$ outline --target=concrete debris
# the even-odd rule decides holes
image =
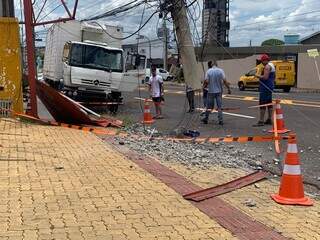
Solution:
[[[317,181],[320,181],[320,177],[317,177]]]
[[[258,188],[259,190],[260,186],[260,185],[256,183],[254,184],[255,188]]]
[[[123,141],[119,141],[119,145],[124,145],[126,143]]]
[[[244,203],[246,206],[251,207],[255,207],[256,206],[256,202],[252,199],[247,199]]]
[[[124,141],[127,147],[141,154],[154,156],[163,161],[177,162],[186,166],[194,167],[207,168],[213,165],[220,165],[224,167],[235,168],[262,170],[266,163],[256,159],[261,159],[262,154],[258,152],[253,152],[248,150],[245,145],[241,144],[219,143],[212,144],[210,143],[205,143],[201,144],[189,142],[180,142],[160,140],[155,139],[149,140],[149,133],[153,131],[153,128],[139,124],[135,124],[125,129],[129,136],[125,138],[118,136],[116,138],[117,142]],[[131,135],[138,135],[144,134],[145,138],[140,138],[139,141]],[[153,135],[161,136],[161,133],[155,130]],[[182,130],[176,128],[175,133],[179,134]]]

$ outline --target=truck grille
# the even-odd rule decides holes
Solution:
[[[97,80],[93,80],[81,79],[81,83],[89,85],[105,87],[109,87],[111,86],[111,82],[106,82]]]

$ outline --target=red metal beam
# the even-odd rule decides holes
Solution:
[[[65,9],[68,14],[69,17],[72,18],[72,16],[64,0],[61,0],[61,2]]]
[[[67,12],[70,18],[62,18],[55,20],[48,21],[42,22],[36,22],[38,17],[36,18],[31,0],[23,0],[24,5],[24,9],[26,38],[27,55],[28,69],[28,78],[30,89],[31,114],[31,116],[38,117],[37,103],[36,90],[36,73],[35,54],[34,27],[36,26],[49,24],[71,20],[75,19],[76,11],[78,4],[78,0],[75,0],[75,3],[72,16],[64,0],[60,0],[62,4]],[[45,2],[40,12],[42,11],[44,6],[46,2]]]
[[[33,26],[37,26],[51,24],[61,22],[65,22],[70,20],[74,20],[71,18],[62,18],[54,20],[53,20],[42,22],[34,23]]]
[[[28,78],[30,89],[31,114],[34,117],[38,117],[37,105],[36,90],[36,74],[35,55],[34,36],[33,15],[33,11],[32,4],[31,0],[23,0],[24,4],[24,8],[26,39],[27,52],[28,72]]]
[[[78,0],[76,0],[75,3],[73,11],[72,18],[75,19],[76,12],[78,4]]]

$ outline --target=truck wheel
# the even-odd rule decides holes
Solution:
[[[107,100],[109,102],[114,103],[118,103],[122,101],[121,97],[121,93],[116,92],[112,92],[112,93],[108,95]],[[116,104],[112,105],[108,105],[108,109],[112,114],[116,114],[118,110],[118,105]]]
[[[291,89],[291,87],[286,87],[282,89],[284,90],[283,91],[287,93],[289,93]]]
[[[238,85],[240,91],[244,91],[245,89],[244,83],[243,82],[239,82]]]

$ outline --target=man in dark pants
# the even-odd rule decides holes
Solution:
[[[194,103],[194,90],[188,85],[186,85],[186,94],[188,101],[189,107],[189,111],[187,112],[191,113],[194,112],[195,108]]]
[[[262,105],[272,103],[272,93],[274,89],[275,73],[275,66],[270,62],[270,58],[267,54],[263,54],[262,56],[261,54],[260,60],[263,64],[264,68],[261,75],[257,75],[255,76],[259,78],[259,104]],[[266,106],[262,107],[260,107],[260,118],[258,122],[252,126],[256,127],[263,126],[266,124],[272,125],[272,105],[271,105],[267,107]],[[266,108],[268,108],[268,117],[266,121],[264,120],[265,116]]]
[[[207,85],[206,87],[204,83],[203,88],[203,102],[205,109],[207,106],[207,101],[208,89]],[[209,61],[208,64],[208,70],[207,72],[213,67],[213,65],[212,61]],[[207,73],[205,74],[207,75]]]
[[[217,64],[215,60],[212,64],[214,66],[208,70],[206,76],[204,84],[205,87],[208,87],[208,97],[207,95],[205,118],[201,119],[204,124],[208,124],[209,115],[212,110],[214,110],[214,106],[216,102],[218,113],[218,117],[219,125],[223,125],[222,101],[223,85],[225,85],[226,86],[228,90],[228,94],[231,94],[230,85],[226,80],[225,74],[223,70],[222,69],[217,67]]]

